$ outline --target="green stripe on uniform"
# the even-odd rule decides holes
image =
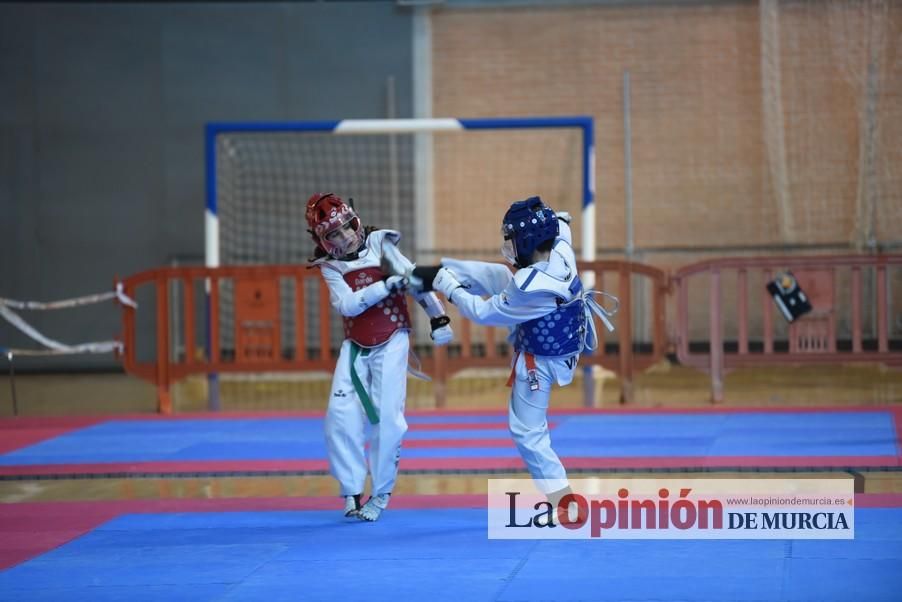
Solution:
[[[368,356],[370,352],[370,348],[364,348],[351,341],[350,372],[352,382],[358,397],[362,404],[370,423],[374,425],[379,423],[379,415],[374,406],[355,369],[355,362],[358,356],[364,357]]]

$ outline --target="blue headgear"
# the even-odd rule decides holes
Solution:
[[[525,267],[531,264],[534,252],[541,244],[547,241],[553,241],[559,234],[560,230],[558,220],[554,212],[544,204],[538,196],[534,196],[522,201],[514,202],[503,217],[502,233],[506,241],[512,243],[512,257],[505,256],[519,267]]]

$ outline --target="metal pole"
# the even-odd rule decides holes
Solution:
[[[583,126],[583,175],[584,187],[583,192],[581,258],[585,261],[593,263],[596,259],[596,233],[597,229],[595,205],[595,196],[596,184],[595,177],[594,122],[589,118],[589,123]],[[595,391],[595,370],[594,366],[586,364],[583,369],[583,395],[585,407],[594,407],[601,403],[601,399],[596,400]],[[596,284],[596,272],[588,271],[581,274],[586,291],[594,288]],[[604,343],[600,342],[597,352],[604,356]],[[587,355],[591,355],[593,351],[583,351]]]
[[[625,212],[626,240],[626,255],[628,260],[632,260],[634,252],[633,200],[632,189],[632,151],[631,128],[631,94],[630,73],[627,69],[623,71],[623,116],[624,138],[624,170]]]
[[[206,131],[205,149],[206,197],[205,228],[205,267],[215,268],[220,266],[220,255],[219,224],[217,206],[216,167],[217,131],[208,124]],[[211,335],[213,327],[211,320],[212,311],[211,302],[211,279],[205,278],[206,346],[208,360],[212,362],[219,353],[219,349],[213,349],[211,343]],[[210,372],[207,376],[208,386],[208,410],[217,411],[221,409],[220,399],[219,374]],[[219,286],[218,279],[215,286]]]
[[[623,70],[623,108],[624,146],[624,191],[625,197],[626,257],[627,261],[642,261],[644,257],[636,255],[635,246],[632,146],[631,111],[631,75],[629,70]],[[632,312],[635,328],[633,340],[648,340],[648,323],[646,319],[648,305],[646,281],[640,278],[636,283],[635,290],[636,294],[632,298],[636,311]]]
[[[15,384],[15,376],[13,360],[13,354],[11,351],[7,353],[7,357],[9,362],[10,382],[12,399],[13,407],[13,415],[18,417],[18,407]]]
[[[397,134],[393,133],[389,135],[389,163],[390,190],[389,192],[391,205],[390,212],[391,212],[390,221],[391,227],[403,232],[405,230],[402,226],[401,221],[399,186],[399,174],[397,140]],[[386,91],[386,117],[392,119],[396,117],[396,88],[394,75],[387,78]]]
[[[414,223],[416,250],[412,259],[424,263],[438,259],[435,254],[433,158],[432,133],[416,133],[414,137]],[[413,80],[413,110],[415,118],[432,118],[432,46],[431,9],[428,5],[416,5],[414,11],[412,44],[413,62],[412,68]]]

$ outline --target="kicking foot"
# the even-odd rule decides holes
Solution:
[[[572,489],[568,486],[557,491],[546,494],[547,499],[551,504],[557,516],[560,518],[564,515],[572,521],[584,521],[588,518],[580,512],[580,508],[577,502],[571,498],[566,505],[566,507],[561,507],[561,501],[567,496],[573,494]]]
[[[372,522],[378,520],[383,510],[387,508],[389,502],[390,494],[382,494],[371,497],[359,511],[357,517],[361,520]]]
[[[563,497],[572,494],[572,490],[569,485],[554,492],[547,493],[546,496],[547,500],[556,508]]]
[[[356,495],[351,495],[345,496],[344,516],[347,518],[357,517],[358,514],[361,508],[361,493]]]

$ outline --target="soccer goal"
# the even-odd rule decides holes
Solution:
[[[433,263],[446,256],[500,261],[500,219],[511,202],[538,194],[557,211],[568,211],[574,216],[574,243],[583,259],[594,260],[595,242],[594,185],[594,130],[591,116],[473,119],[409,119],[211,123],[206,127],[206,266],[305,263],[314,251],[304,218],[305,200],[314,192],[332,192],[352,201],[365,225],[397,229],[402,233],[401,250],[419,264]],[[224,335],[232,331],[228,311],[222,311],[219,317]],[[335,347],[340,342],[341,334],[338,322],[333,324]],[[231,291],[220,291],[226,300]],[[308,319],[315,320],[314,307]],[[289,325],[293,317],[283,316]]]
[[[353,198],[364,223],[401,230],[415,259],[431,259],[445,252],[496,257],[500,219],[510,202],[538,194],[557,210],[566,210],[581,218],[576,244],[585,260],[594,258],[594,130],[591,116],[563,117],[476,119],[400,119],[327,121],[210,123],[206,129],[207,201],[206,232],[206,265],[304,262],[313,250],[304,221],[304,201],[315,191],[332,191],[345,198]]]

